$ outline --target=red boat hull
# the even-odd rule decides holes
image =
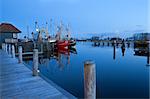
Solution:
[[[57,47],[60,48],[67,48],[69,46],[69,42],[65,40],[66,41],[57,41]]]

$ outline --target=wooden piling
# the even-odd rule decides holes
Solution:
[[[4,43],[2,43],[2,50],[4,50]]]
[[[2,43],[2,50],[5,51],[5,43]]]
[[[150,53],[150,42],[149,40],[148,47]]]
[[[148,43],[148,51],[147,62],[147,66],[150,66],[150,40]]]
[[[12,58],[15,58],[15,48],[13,44],[12,47]]]
[[[22,63],[22,46],[19,46],[18,49],[19,56],[18,61],[20,63]]]
[[[87,99],[96,99],[96,76],[95,63],[92,61],[85,61],[84,66],[84,98]]]
[[[11,54],[11,44],[9,44],[8,47],[9,47],[8,50],[8,54],[12,55]]]
[[[109,42],[108,41],[107,46],[109,46]]]
[[[38,76],[38,49],[34,49],[33,52],[33,76]]]
[[[36,46],[36,43],[34,41],[33,43],[33,47],[35,50]]]
[[[103,43],[103,47],[105,45],[104,41]]]
[[[41,44],[41,52],[43,52],[43,44]]]
[[[113,58],[115,61],[116,57],[116,42],[114,40],[113,51]]]
[[[127,46],[129,49],[130,45],[130,42],[127,42]]]
[[[147,59],[147,66],[150,66],[150,54],[148,54]]]
[[[5,47],[5,52],[8,53],[8,46],[6,42]]]

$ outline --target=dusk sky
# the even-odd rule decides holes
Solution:
[[[148,32],[148,4],[149,0],[0,0],[0,4],[1,10],[0,14],[1,14],[0,22],[8,22],[13,24],[19,28],[22,31],[22,35],[26,35],[27,31],[27,24],[29,27],[30,32],[32,32],[34,28],[35,24],[34,26],[35,21],[38,21],[39,25],[46,24],[46,20],[49,24],[50,22],[51,17],[53,19],[53,23],[58,24],[61,19],[65,24],[69,22],[71,26],[72,33],[79,35],[79,34],[92,33],[98,34],[99,33],[104,33],[108,32],[119,33],[123,35],[129,35],[129,36],[136,32]]]

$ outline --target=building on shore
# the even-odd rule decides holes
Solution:
[[[18,33],[20,33],[22,32],[13,25],[9,23],[1,23],[0,26],[0,49],[2,47],[2,43],[17,43],[18,41]]]
[[[150,33],[136,33],[138,34],[134,34],[133,39],[134,37],[134,48],[144,48],[142,47],[148,48],[150,39]]]
[[[150,41],[150,33],[136,33],[138,34],[134,34],[133,38],[134,36],[134,40],[139,41]]]

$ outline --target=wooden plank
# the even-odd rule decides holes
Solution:
[[[22,55],[33,55],[33,52],[24,52],[26,53],[22,53]],[[43,52],[38,52],[38,54],[43,54]],[[19,53],[14,54],[17,55],[19,55]]]
[[[62,99],[67,99],[72,98],[74,99],[75,97],[71,95],[72,96],[68,97],[63,93],[59,90],[49,83],[45,81],[45,80],[38,76],[37,77],[33,77],[32,74],[31,70],[30,70],[23,64],[18,64],[18,63],[17,59],[13,59],[4,52],[1,49],[0,52],[0,56],[1,60],[0,67],[0,97],[5,99],[10,98],[45,98],[57,99],[55,98]],[[29,53],[27,54],[31,54],[33,53]]]

